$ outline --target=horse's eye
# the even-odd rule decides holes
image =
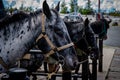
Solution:
[[[62,31],[55,31],[57,32],[55,33],[62,34]]]

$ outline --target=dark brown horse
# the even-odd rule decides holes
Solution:
[[[66,25],[71,38],[75,45],[77,51],[78,51],[77,49],[79,49],[78,56],[79,61],[81,61],[83,57],[83,60],[88,59],[89,53],[90,55],[92,51],[94,55],[94,58],[97,58],[98,56],[98,48],[96,42],[96,40],[94,36],[94,32],[93,31],[89,25],[88,18],[84,21],[79,22],[79,21],[74,22],[72,21],[64,20],[64,17],[63,19]],[[67,79],[67,80],[71,80],[71,77],[64,78],[65,76],[69,76],[72,74],[69,72],[65,73],[62,74],[64,75],[63,78],[64,80]],[[75,73],[78,73],[79,69],[79,65],[76,69]],[[57,11],[59,11],[59,6],[56,7]],[[82,68],[86,70],[89,68],[87,67]],[[81,53],[84,52],[84,54]],[[87,76],[86,77],[87,79]]]

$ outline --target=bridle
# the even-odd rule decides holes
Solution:
[[[62,50],[70,47],[74,45],[73,42],[70,43],[60,47],[55,46],[51,41],[45,31],[45,23],[44,25],[45,17],[45,16],[46,15],[42,14],[42,32],[36,40],[36,44],[41,38],[44,38],[47,42],[48,44],[51,48],[51,50],[43,56],[48,57],[51,55],[55,53],[57,53],[58,59],[61,61],[60,58],[61,56],[63,60],[64,58],[62,55],[58,54],[58,52]]]

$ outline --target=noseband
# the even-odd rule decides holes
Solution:
[[[57,53],[58,59],[61,59],[58,57],[61,57],[60,53],[59,55],[58,52],[62,50],[70,47],[74,45],[72,42],[63,46],[59,47],[55,46],[51,41],[45,31],[45,24],[44,23],[45,19],[45,15],[43,13],[42,16],[42,32],[36,40],[36,44],[41,38],[44,38],[47,42],[48,44],[51,48],[51,50],[43,56],[48,57],[51,55],[55,53]],[[64,58],[63,55],[62,57]]]

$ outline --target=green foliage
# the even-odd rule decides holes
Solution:
[[[74,12],[74,5],[73,0],[71,0],[70,5],[70,12]]]
[[[88,15],[86,14],[92,14],[93,13],[93,9],[91,7],[91,1],[89,0],[87,2],[87,6],[84,8],[79,8],[79,12],[82,14]]]
[[[91,7],[91,2],[92,1],[88,0],[86,8],[82,8],[78,6],[77,7],[77,3],[76,5],[77,11],[81,13],[82,14],[86,14],[84,15],[91,14],[93,13],[93,9]],[[70,12],[74,12],[74,6],[75,8],[73,0],[71,0],[70,5],[71,9],[70,7]]]
[[[79,7],[77,4],[77,2],[75,6],[74,7],[74,3],[73,0],[71,0],[70,3],[70,12],[74,12],[74,8],[76,8],[77,12]]]
[[[68,9],[66,6],[65,1],[63,1],[61,5],[61,13],[67,13],[67,9]]]
[[[119,16],[120,18],[120,11],[117,11],[109,13],[109,15],[114,16]]]
[[[10,7],[9,10],[11,12],[15,11],[14,10],[14,8]]]
[[[89,0],[87,2],[87,6],[86,7],[87,9],[91,9],[91,1]]]
[[[67,13],[67,7],[63,7],[65,8],[62,8],[61,13]]]
[[[18,10],[22,11],[31,12],[33,11],[33,8],[31,7],[20,7]],[[8,7],[10,8],[7,8],[4,10],[11,13],[13,12],[18,8],[16,8]]]
[[[93,13],[93,9],[89,8],[91,9],[84,8],[86,9],[80,8],[79,7],[79,12],[82,14],[87,15],[88,14],[92,14]]]

